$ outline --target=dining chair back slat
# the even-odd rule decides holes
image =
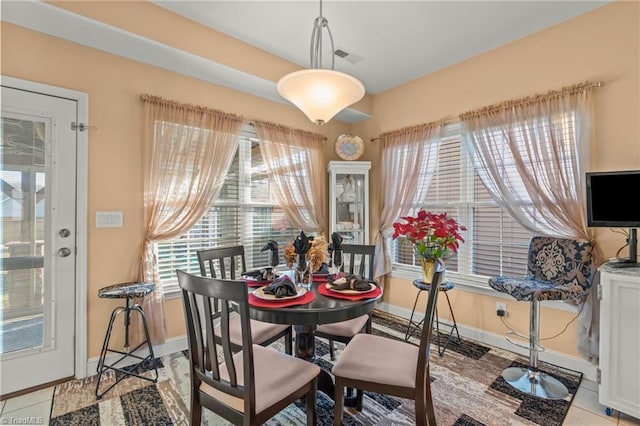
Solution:
[[[375,245],[342,244],[342,251],[344,260],[346,260],[345,265],[348,265],[347,273],[353,275],[357,275],[366,279],[373,280],[374,277]]]
[[[246,271],[246,263],[244,246],[240,245],[230,246],[212,248],[198,251],[197,253],[201,275],[216,278],[234,280],[239,279],[241,274]]]

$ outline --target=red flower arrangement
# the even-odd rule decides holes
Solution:
[[[459,244],[465,242],[460,233],[467,230],[466,226],[461,226],[456,219],[448,217],[446,213],[432,213],[421,209],[416,216],[400,217],[405,223],[397,222],[393,224],[394,230],[393,239],[403,236],[413,243],[415,252],[424,258],[446,259],[458,252]]]

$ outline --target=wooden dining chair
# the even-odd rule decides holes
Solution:
[[[246,266],[244,246],[238,245],[213,248],[197,251],[197,254],[201,275],[207,277],[231,280],[236,280],[240,278],[242,273],[246,271]],[[270,323],[256,320],[250,321],[252,331],[253,343],[268,346],[280,339],[284,339],[285,349],[286,354],[292,354],[293,329],[291,325]],[[238,316],[232,315],[229,323],[232,347],[234,351],[242,350],[242,343],[240,331],[240,320]],[[219,318],[221,314],[214,304],[214,319]]]
[[[367,314],[348,320],[339,322],[319,325],[316,330],[316,336],[328,339],[331,361],[335,360],[335,349],[334,340],[346,344],[348,344],[355,335],[362,332],[371,333],[372,325],[371,314]],[[342,270],[348,264],[347,273],[351,275],[356,275],[369,280],[373,280],[374,275],[375,245],[367,245],[345,244],[342,247],[343,263]]]
[[[401,340],[370,334],[357,334],[345,348],[332,369],[335,380],[334,426],[342,424],[343,404],[344,387],[357,389],[356,409],[362,411],[363,390],[415,400],[415,425],[436,425],[435,413],[432,401],[429,372],[430,347],[435,307],[445,268],[440,264],[434,275],[425,310],[425,321],[419,347]]]
[[[202,407],[206,408],[234,424],[261,425],[292,403],[302,398],[306,401],[307,426],[315,425],[317,418],[317,378],[321,370],[317,365],[267,347],[253,344],[249,313],[248,288],[237,281],[204,277],[177,270],[178,283],[181,289],[187,331],[190,367],[190,425],[200,425],[202,420]],[[233,316],[238,318],[242,351],[234,353],[230,325]],[[219,305],[219,316],[221,327],[214,326],[214,305]]]

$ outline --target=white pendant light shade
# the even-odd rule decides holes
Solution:
[[[298,107],[314,123],[321,125],[327,122],[343,109],[362,99],[365,93],[364,85],[357,79],[347,74],[333,70],[321,69],[308,69],[287,74],[278,81],[277,86],[278,93]]]
[[[310,50],[310,69],[293,72],[282,77],[277,84],[277,92],[283,97],[295,105],[315,124],[322,125],[327,122],[343,109],[361,100],[365,93],[365,87],[359,80],[348,74],[334,70],[334,54],[335,50],[332,36],[327,21],[322,15],[322,0],[320,0],[320,15],[314,21]],[[322,34],[324,29],[328,33],[331,50],[331,69],[322,69]]]

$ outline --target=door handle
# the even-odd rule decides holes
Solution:
[[[71,250],[68,248],[66,247],[62,247],[64,248],[60,248],[57,253],[59,257],[67,257],[71,254]]]

